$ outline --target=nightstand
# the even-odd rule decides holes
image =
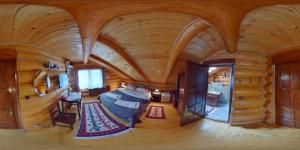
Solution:
[[[152,96],[151,101],[154,102],[161,102],[161,93],[159,92],[152,92],[151,94]]]

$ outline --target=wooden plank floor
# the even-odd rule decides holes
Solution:
[[[184,150],[195,149],[199,150],[200,149],[251,149],[288,149],[295,150],[300,148],[300,130],[281,127],[272,127],[262,124],[245,127],[235,127],[205,119],[194,124],[183,127],[178,127],[179,118],[178,114],[172,106],[168,104],[153,104],[156,105],[164,105],[165,107],[167,120],[161,121],[156,121],[143,119],[143,123],[136,126],[134,130],[127,134],[111,138],[92,140],[79,140],[73,139],[76,130],[70,130],[69,128],[59,127],[52,127],[36,131],[26,132],[19,130],[0,130],[0,150],[13,149],[20,149],[25,150],[29,149],[36,150],[34,149],[46,150],[51,149],[74,150],[85,149],[94,150],[116,150],[120,149],[125,150],[144,150],[153,149],[157,150],[180,149]]]

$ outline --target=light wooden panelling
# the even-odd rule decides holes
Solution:
[[[221,50],[225,49],[224,43],[222,38],[220,34],[217,30],[216,28],[211,25],[208,28],[201,32],[200,32],[195,36],[192,39],[186,46],[183,51],[182,56],[181,54],[182,59],[188,59],[196,62],[200,62],[205,59],[213,53]]]
[[[105,84],[110,86],[111,90],[114,90],[120,87],[120,83],[122,82],[122,79],[109,71],[106,69],[105,70]]]
[[[241,23],[240,36],[239,41],[239,45],[243,45],[243,48],[251,49],[253,48],[264,52],[266,56],[271,56],[291,50],[295,49],[300,43],[300,28],[299,30],[300,23],[299,18],[300,20],[300,5],[277,5],[275,6],[271,6],[260,8],[251,12],[247,14]],[[265,94],[263,95],[266,103],[259,103],[259,105],[264,106],[266,116],[264,120],[268,123],[274,123],[274,119],[272,115],[273,111],[272,100],[272,87],[275,85],[272,82],[272,76],[273,76],[271,60],[268,60],[264,71],[260,72],[249,72],[246,74],[256,74],[256,76],[263,76],[258,74],[264,73],[265,77],[265,81],[262,91],[260,88],[261,94],[255,92],[260,95]],[[261,68],[264,66],[257,64],[251,63],[257,68]]]
[[[300,9],[300,5],[278,5],[274,6],[270,6],[261,8],[254,10],[247,14],[241,23],[239,43],[246,43],[250,45],[258,46],[265,51],[267,55],[271,55],[282,52],[282,50],[288,50],[292,47],[300,44],[300,15],[299,13]]]
[[[228,85],[226,86],[230,85],[230,68],[228,67],[218,67],[217,69],[209,73],[208,79],[209,83],[217,82],[221,82],[224,85]],[[226,73],[226,77],[225,75]]]
[[[116,67],[132,77],[133,78],[140,81],[143,80],[143,79],[135,69],[130,65],[128,63],[124,58],[117,53],[110,47],[102,43],[98,42],[96,42],[94,47],[92,51],[92,55],[93,54],[98,57],[110,63]]]
[[[272,95],[276,93],[273,93],[273,85],[275,88],[275,84],[272,79],[275,74],[273,73],[272,62],[271,58],[269,58],[267,62],[267,66],[266,70],[267,74],[265,81],[266,79],[266,84],[264,88],[266,92],[265,98],[266,100],[266,104],[265,102],[264,106],[266,109],[266,118],[265,120],[266,122],[271,124],[274,123],[275,119],[276,116],[272,116],[274,115],[271,113],[275,113],[273,112],[272,99]],[[273,103],[275,103],[274,101]]]
[[[144,87],[149,89],[150,90],[159,89],[160,91],[164,91],[175,90],[176,88],[176,84],[174,83],[163,84],[161,83],[149,83],[140,81],[136,81],[124,80],[126,83],[136,85],[134,86],[140,87]]]
[[[130,57],[134,59],[144,72],[151,82],[158,82],[162,83],[163,81],[162,75],[164,75],[170,53],[177,36],[186,25],[196,18],[196,16],[177,13],[157,12],[148,12],[146,13],[139,13],[121,16],[118,17],[107,23],[101,31],[101,34],[106,35],[112,38],[116,41],[123,47]]]
[[[35,73],[39,69],[44,69],[43,64],[50,61],[58,64],[63,65],[63,62],[59,61],[54,61],[55,59],[41,54],[28,52],[20,50],[18,50],[17,59],[17,65],[19,96],[20,112],[24,130],[30,130],[37,129],[42,127],[49,126],[51,122],[49,113],[48,112],[48,108],[51,104],[55,102],[56,99],[66,91],[65,89],[59,89],[57,83],[58,83],[57,79],[57,75],[65,70],[65,66],[61,66],[61,71],[53,71],[49,72],[51,79],[51,87],[48,94],[43,97],[39,97],[35,92],[33,86],[33,81]],[[27,99],[24,97],[28,96],[31,98]],[[43,57],[43,60],[39,59]]]
[[[176,64],[176,62],[179,58],[180,55],[186,46],[196,35],[202,32],[208,28],[209,27],[209,23],[207,23],[204,19],[198,18],[196,19],[195,19],[184,27],[181,32],[177,35],[176,41],[174,43],[171,51],[170,54],[166,68],[166,71],[164,77],[164,83],[166,83],[169,77],[172,70]]]
[[[82,52],[82,48],[81,37],[79,31],[78,25],[70,14],[64,10],[59,8],[47,6],[32,5],[16,4],[8,4],[4,5],[0,5],[0,34],[0,44],[4,44],[9,45],[13,44],[28,45],[39,47],[41,51],[45,52],[54,56],[75,61],[82,61],[83,56]]]

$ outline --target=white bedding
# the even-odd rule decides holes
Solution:
[[[147,92],[140,92],[133,90],[135,91],[131,90],[128,90],[124,88],[119,88],[118,90],[128,95],[138,98],[144,99],[146,100],[150,100],[151,96],[151,93],[149,92],[145,93]]]
[[[114,99],[120,99],[121,97],[122,96],[114,93],[108,92],[103,94]]]
[[[115,101],[114,104],[119,105],[119,106],[131,109],[138,109],[140,105],[140,103],[138,102],[134,102],[122,100],[119,99]]]

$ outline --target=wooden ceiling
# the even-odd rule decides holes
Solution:
[[[275,6],[271,6],[258,9],[253,11],[246,15],[242,22],[241,21],[240,34],[238,44],[242,44],[252,46],[256,46],[256,49],[263,49],[266,53],[266,55],[273,55],[285,51],[293,49],[299,49],[300,47],[300,5],[277,5]]]
[[[55,56],[73,61],[82,61],[83,56],[81,38],[78,26],[76,22],[70,14],[64,10],[59,8],[46,6],[28,5],[15,4],[11,5],[0,5],[0,45],[29,45],[33,47],[40,48],[40,50],[48,53]]]
[[[150,82],[156,82],[160,83],[163,82],[163,78],[161,76],[165,74],[165,70],[168,60],[174,42],[177,36],[186,25],[196,18],[195,16],[191,15],[177,13],[161,12],[147,12],[145,13],[138,13],[120,16],[114,19],[105,25],[102,29],[100,34],[110,37],[116,41],[118,41],[118,44],[123,47],[125,52],[140,66],[145,75],[149,78]],[[121,61],[118,63],[122,63]]]
[[[223,40],[221,36],[215,27],[211,25],[209,25],[206,29],[201,32],[197,33],[190,41],[183,50],[183,52],[181,55],[182,58],[180,59],[188,59],[197,62],[199,62],[203,60],[213,53],[218,51],[221,50],[225,49],[225,46]]]
[[[134,68],[130,65],[128,63],[121,55],[117,53],[110,47],[102,43],[98,42],[96,42],[94,47],[92,51],[92,54],[112,64],[117,68],[121,70],[128,75],[130,74],[130,76],[136,80],[143,80],[143,79]]]
[[[267,56],[290,50],[300,48],[299,36],[300,10],[299,0],[270,0],[266,1],[256,0],[217,0],[213,1],[207,0],[166,0],[162,1],[144,0],[131,0],[127,1],[117,0],[103,0],[95,1],[73,0],[21,0],[0,0],[0,24],[0,45],[24,45],[34,47],[42,52],[64,59],[68,59],[76,62],[81,61],[85,63],[90,60],[107,66],[125,78],[152,83],[166,83],[178,59],[188,59],[200,62],[213,53],[224,49],[231,53],[238,50],[263,51]]]

